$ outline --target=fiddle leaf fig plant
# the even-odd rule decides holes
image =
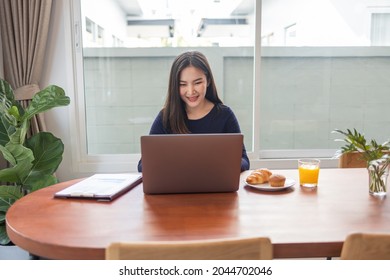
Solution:
[[[0,245],[5,245],[10,243],[6,230],[5,217],[10,206],[16,201],[25,195],[34,191],[56,183],[58,182],[54,174],[62,160],[64,146],[62,141],[49,132],[40,132],[28,137],[27,135],[30,125],[30,120],[37,114],[42,113],[55,107],[66,106],[70,103],[70,99],[65,94],[63,89],[54,85],[49,86],[35,94],[31,102],[27,108],[23,109],[15,98],[13,91],[9,83],[4,80],[0,79],[0,151],[3,157],[8,163],[7,168],[0,170]]]

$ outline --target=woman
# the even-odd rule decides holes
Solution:
[[[228,106],[224,105],[218,96],[216,87],[209,63],[204,55],[197,51],[190,51],[182,54],[176,57],[172,65],[169,80],[168,92],[164,106],[154,121],[149,134],[177,134],[196,133],[200,134],[215,133],[241,133],[238,121],[233,112]],[[245,147],[243,144],[242,152],[241,171],[248,170],[250,166]],[[140,159],[138,166],[138,171],[142,173],[142,163]]]

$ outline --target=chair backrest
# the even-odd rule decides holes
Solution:
[[[272,244],[269,238],[263,237],[255,237],[257,238],[230,239],[199,241],[155,242],[138,242],[130,243],[118,242],[110,244],[106,249],[106,259],[109,260],[241,260],[268,260],[273,258],[273,253]]]
[[[341,254],[340,259],[345,260],[390,260],[390,233],[383,233],[385,234],[377,233],[354,233],[349,235],[348,235],[343,245]]]
[[[367,167],[366,162],[361,158],[361,154],[358,152],[352,152],[348,153],[342,154],[340,158],[339,159],[339,168],[363,168]]]

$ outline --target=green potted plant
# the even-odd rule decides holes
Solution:
[[[373,195],[385,196],[387,191],[387,179],[389,171],[390,159],[389,152],[390,148],[389,141],[379,144],[374,139],[367,141],[364,135],[359,132],[355,129],[352,130],[348,129],[344,131],[336,129],[332,132],[344,135],[345,139],[337,139],[334,141],[342,141],[346,143],[340,150],[336,151],[335,157],[338,158],[343,154],[357,152],[361,160],[365,161],[369,176],[369,193]]]
[[[6,232],[5,219],[7,211],[12,204],[25,195],[29,193],[58,182],[54,174],[62,160],[64,146],[60,138],[56,138],[51,132],[40,132],[30,137],[27,137],[27,132],[29,128],[31,118],[37,114],[44,112],[55,107],[68,105],[70,101],[69,97],[65,96],[64,90],[58,86],[52,85],[47,87],[36,94],[27,108],[23,109],[15,99],[13,91],[9,83],[4,80],[0,79],[0,150],[4,158],[8,163],[8,167],[0,170],[0,245],[8,245],[10,241]]]

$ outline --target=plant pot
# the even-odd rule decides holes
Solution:
[[[373,165],[369,165],[368,169],[369,179],[369,193],[374,196],[376,196],[383,197],[387,195],[387,184],[389,172],[389,166],[388,162],[383,164]]]

